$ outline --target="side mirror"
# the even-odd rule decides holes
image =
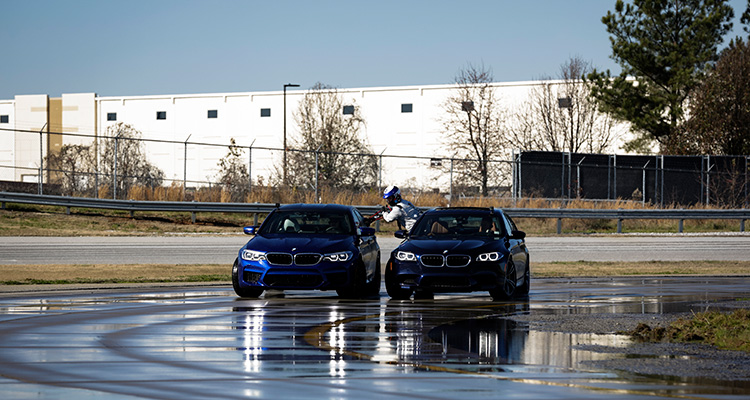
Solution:
[[[358,230],[360,232],[358,232],[360,236],[374,236],[376,231],[374,228],[368,227],[359,227]]]
[[[525,239],[526,235],[526,233],[522,231],[512,231],[511,234],[510,238],[519,240],[521,239]]]
[[[403,239],[408,237],[408,234],[406,230],[398,230],[394,233],[394,237]]]
[[[259,227],[257,226],[248,226],[250,227],[245,227],[243,228],[243,232],[248,235],[254,235],[256,234]]]

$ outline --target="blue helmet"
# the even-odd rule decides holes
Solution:
[[[398,187],[392,185],[387,187],[384,191],[383,198],[388,200],[388,203],[392,205],[400,201],[401,201],[401,197],[400,190]]]

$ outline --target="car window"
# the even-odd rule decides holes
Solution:
[[[496,215],[486,213],[468,214],[464,213],[458,214],[436,213],[434,214],[425,214],[412,229],[411,236],[441,237],[439,236],[494,236],[498,234],[502,235],[506,230],[504,222]]]
[[[364,226],[364,219],[360,212],[357,209],[353,208],[352,210],[354,215],[356,226]]]
[[[508,215],[504,214],[504,216],[507,220],[509,224],[510,232],[515,231],[519,230],[518,229],[516,225],[512,219]]]
[[[270,214],[266,219],[260,229],[260,234],[277,234],[281,233],[294,234],[353,234],[354,226],[351,214],[347,212],[341,212],[295,211],[289,211],[279,210]]]

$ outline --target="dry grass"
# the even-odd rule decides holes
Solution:
[[[63,216],[65,208],[61,207],[28,206],[9,204],[6,211],[0,211],[0,236],[21,235],[70,235],[157,234],[165,232],[238,232],[241,227],[252,223],[253,215],[199,213],[195,225],[191,221],[189,213],[154,213],[138,212],[132,219],[127,212],[72,209],[70,216]],[[557,200],[531,198],[517,199],[489,197],[456,198],[450,206],[512,208],[624,209],[654,209],[652,205],[624,199],[613,201]],[[272,186],[254,186],[252,192],[245,198],[246,202],[267,204],[310,203],[316,202],[314,191],[289,189]],[[318,194],[318,200],[322,203],[334,203],[354,205],[384,205],[380,190],[376,188],[365,191],[336,190],[324,187]],[[617,227],[617,220],[595,219],[563,219],[562,232],[566,234],[613,233]],[[177,183],[170,186],[153,188],[138,187],[130,190],[129,198],[135,200],[178,201],[183,198],[182,186]],[[678,232],[678,220],[623,220],[623,232]],[[683,232],[722,232],[739,230],[739,220],[685,220]],[[449,205],[445,195],[428,191],[404,190],[403,196],[421,208],[443,207]],[[548,235],[557,233],[557,219],[520,219],[516,221],[519,228],[532,235]],[[228,202],[231,198],[230,194],[217,187],[200,189],[188,192],[188,199],[203,202]],[[388,233],[396,229],[393,224],[380,224],[381,230]],[[677,205],[671,205],[666,208],[683,208]],[[101,188],[105,196],[108,188]],[[700,205],[690,208],[705,208]]]
[[[231,266],[225,265],[183,265],[161,264],[123,265],[74,265],[64,264],[62,265],[0,265],[0,284],[48,284],[71,283],[102,283],[125,282],[204,282],[208,281],[227,282],[231,280]]]
[[[0,265],[0,284],[40,284],[85,283],[138,282],[227,282],[231,280],[231,265],[223,265],[126,264],[117,266],[100,264],[92,265],[64,265]],[[532,265],[532,276],[536,278],[551,277],[617,276],[714,275],[730,275],[745,276],[750,275],[750,262],[729,261],[725,262],[709,261],[688,262],[574,262],[536,263]]]
[[[569,262],[535,263],[530,266],[534,277],[574,277],[593,276],[591,277],[642,275],[650,276],[661,275],[715,275],[724,276],[731,275],[746,276],[750,275],[750,261],[662,261],[640,262],[584,262]]]

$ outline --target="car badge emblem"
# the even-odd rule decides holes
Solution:
[[[298,249],[296,248],[292,248],[291,252],[292,251],[296,251]]]
[[[447,254],[448,252],[448,250],[444,250],[443,253],[443,254]]]

